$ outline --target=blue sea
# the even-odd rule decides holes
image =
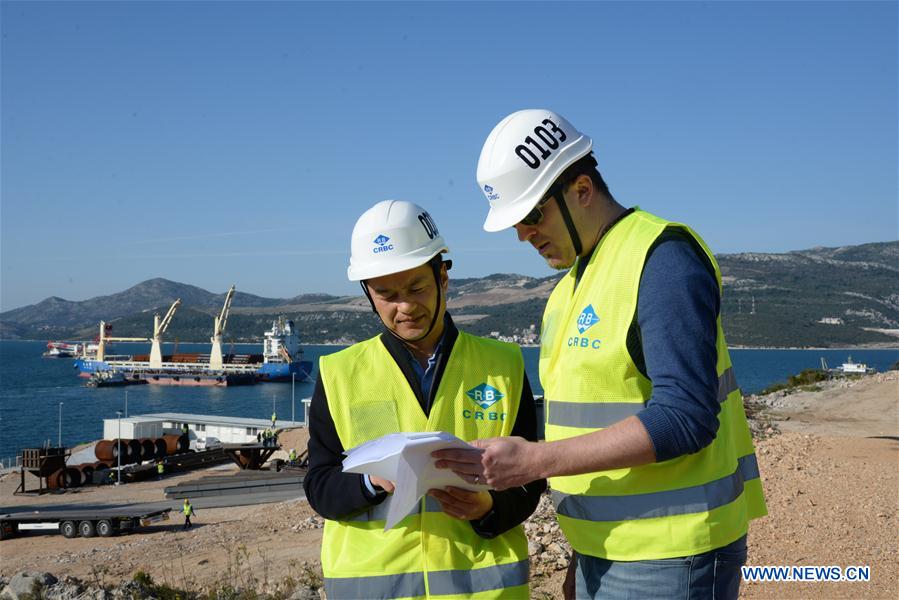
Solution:
[[[298,421],[303,419],[302,399],[312,395],[313,383],[297,383],[293,395],[290,383],[273,383],[227,388],[187,388],[147,385],[118,388],[88,388],[75,372],[72,359],[47,359],[40,357],[47,343],[31,341],[0,341],[0,460],[5,464],[23,448],[40,446],[49,441],[55,445],[60,434],[60,411],[62,444],[69,446],[102,438],[102,419],[115,417],[116,410],[125,411],[127,391],[127,412],[132,415],[157,412],[179,412],[269,419],[274,405],[279,418],[290,419],[293,411]],[[753,393],[804,369],[818,367],[823,356],[831,367],[839,365],[851,355],[854,361],[866,363],[880,371],[886,370],[899,359],[899,349],[877,350],[741,350],[730,350],[738,381],[745,393]],[[538,348],[523,348],[526,369],[535,394],[542,393],[537,372]],[[305,347],[305,357],[317,366],[318,357],[337,351],[343,347],[310,345]],[[123,354],[148,353],[148,344],[117,343],[114,352]],[[180,344],[180,352],[208,352],[209,344]],[[234,351],[239,353],[262,352],[261,345],[235,345]]]

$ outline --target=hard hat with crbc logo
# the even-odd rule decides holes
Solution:
[[[492,131],[485,142],[478,162],[477,175],[479,186],[490,204],[490,210],[483,227],[487,231],[498,231],[515,225],[530,212],[566,168],[592,151],[592,139],[578,131],[562,116],[552,111],[543,109],[529,109],[515,112],[503,119]]]
[[[418,205],[407,201],[386,200],[376,204],[360,216],[354,227],[351,240],[351,256],[347,273],[350,281],[360,281],[404,271],[425,264],[440,252],[447,252],[448,248],[429,213]]]

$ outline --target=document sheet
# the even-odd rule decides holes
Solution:
[[[422,497],[430,489],[436,489],[452,486],[471,491],[484,491],[490,488],[484,484],[470,484],[450,470],[436,468],[431,452],[448,448],[474,449],[474,447],[453,435],[445,432],[415,432],[389,434],[362,444],[345,452],[346,457],[343,461],[343,472],[366,474],[395,482],[396,489],[384,502],[389,504],[385,529],[390,529],[411,512]]]

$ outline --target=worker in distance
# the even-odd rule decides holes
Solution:
[[[528,594],[528,550],[522,522],[533,512],[546,485],[542,479],[505,491],[470,491],[453,487],[429,491],[416,510],[385,532],[386,510],[382,503],[394,489],[394,483],[376,477],[342,472],[342,451],[393,432],[446,431],[464,440],[512,435],[536,441],[536,418],[533,398],[519,346],[467,334],[457,329],[446,309],[450,262],[442,257],[449,249],[428,211],[405,200],[380,201],[360,216],[352,232],[349,280],[358,282],[385,329],[382,334],[320,359],[319,372],[309,411],[309,470],[303,485],[311,506],[326,520],[320,556],[328,598],[394,598],[427,597],[526,598]],[[480,483],[479,475],[464,478],[470,484]]]

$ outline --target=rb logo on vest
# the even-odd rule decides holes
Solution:
[[[500,391],[485,383],[483,383],[466,392],[466,395],[476,404],[484,410],[480,411],[473,411],[469,409],[463,409],[462,414],[463,418],[477,420],[504,421],[506,416],[505,412],[500,413],[496,412],[487,412],[488,409],[505,396]]]
[[[581,336],[573,336],[568,338],[567,343],[568,347],[596,349],[600,349],[601,341],[598,339],[594,339],[583,335],[590,327],[599,322],[600,319],[593,308],[591,303],[579,315],[577,321],[577,328]]]

